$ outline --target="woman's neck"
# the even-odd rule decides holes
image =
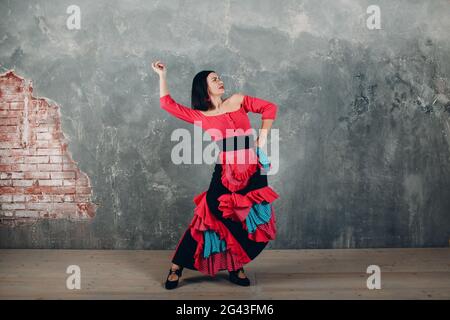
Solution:
[[[211,111],[220,111],[222,109],[223,101],[221,97],[222,96],[212,96],[211,98],[211,102],[214,108],[212,109],[209,110]]]

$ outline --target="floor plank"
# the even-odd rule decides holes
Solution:
[[[396,299],[450,299],[450,248],[397,248],[391,249],[281,250],[265,250],[253,261],[244,268],[252,283],[251,287],[239,287],[227,281],[227,272],[222,271],[214,278],[192,270],[185,269],[178,288],[170,291],[164,288],[164,282],[170,266],[170,258],[174,251],[154,250],[63,250],[7,249],[0,250],[0,299],[203,299]],[[81,290],[70,290],[66,288],[66,280],[69,275],[65,271],[69,265],[78,265],[81,270]],[[369,276],[366,272],[368,265],[378,265],[381,269],[381,290],[369,290],[365,284]]]

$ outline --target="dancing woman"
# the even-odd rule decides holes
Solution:
[[[172,264],[164,286],[168,289],[176,288],[184,268],[192,269],[214,277],[218,271],[229,270],[229,280],[233,283],[244,286],[251,285],[242,267],[254,259],[276,235],[275,214],[272,204],[279,196],[268,184],[266,172],[272,167],[261,148],[265,145],[268,133],[276,116],[278,107],[274,103],[244,94],[234,94],[225,100],[221,98],[225,91],[223,82],[215,71],[208,70],[199,72],[194,78],[192,86],[191,109],[176,102],[169,93],[167,83],[167,67],[158,60],[152,63],[153,70],[160,76],[160,107],[179,119],[199,126],[209,134],[220,150],[210,184],[208,189],[193,198],[195,206],[193,219],[178,244],[172,257]],[[261,113],[262,125],[258,137],[254,141],[247,112]]]

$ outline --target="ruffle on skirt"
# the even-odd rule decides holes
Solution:
[[[245,187],[254,173],[260,168],[267,171],[271,166],[265,154],[257,147],[257,154],[251,149],[235,150],[243,152],[257,162],[247,164],[222,162],[222,171],[221,180],[223,184],[231,193],[222,195],[218,198],[219,204],[219,209],[222,213],[223,218],[227,218],[242,224],[242,228],[247,231],[249,239],[258,242],[266,242],[275,239],[276,231],[274,210],[272,204],[279,196],[269,185],[248,192],[244,195],[235,192]],[[240,268],[252,260],[224,224],[211,212],[206,199],[207,190],[193,197],[196,205],[194,212],[194,217],[190,224],[191,237],[196,240],[197,246],[194,256],[194,267],[202,273],[213,276],[220,270],[227,270],[232,271]]]
[[[191,236],[197,241],[197,247],[194,256],[194,267],[201,272],[213,276],[219,271],[226,269],[231,271],[238,269],[251,260],[238,242],[220,220],[217,219],[210,211],[206,201],[206,190],[194,198],[196,206],[194,210],[194,217],[190,225]],[[225,242],[222,244],[211,244],[210,241],[214,241],[214,239]],[[210,252],[212,247],[221,248],[215,253]],[[213,237],[207,237],[213,233]],[[207,239],[205,243],[205,234]]]
[[[245,196],[237,193],[225,194],[219,197],[219,208],[223,213],[223,218],[229,218],[238,222],[242,222],[243,226],[248,232],[248,238],[258,242],[265,242],[275,239],[276,229],[272,205],[271,203],[279,197],[277,193],[269,186],[264,187],[248,192]]]

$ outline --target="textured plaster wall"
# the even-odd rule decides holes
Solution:
[[[279,106],[278,118],[272,127],[280,130],[280,170],[268,181],[281,196],[274,206],[277,214],[278,235],[269,248],[318,248],[448,246],[450,236],[450,44],[450,3],[446,1],[180,1],[2,1],[0,5],[0,72],[12,69],[22,77],[33,80],[34,95],[50,98],[60,105],[62,129],[68,141],[70,151],[79,168],[90,177],[94,203],[99,205],[94,219],[89,222],[47,220],[26,226],[0,228],[0,247],[168,249],[174,248],[193,215],[193,196],[208,188],[212,165],[175,165],[170,162],[171,132],[178,127],[192,128],[159,109],[159,80],[149,67],[151,60],[160,59],[167,64],[170,90],[176,100],[188,106],[192,78],[200,70],[213,69],[223,77],[228,94],[242,92],[272,101]],[[367,7],[375,3],[381,8],[381,30],[370,30],[366,27]],[[66,8],[74,3],[81,8],[81,30],[68,30]],[[251,118],[255,128],[260,124],[256,115]]]

